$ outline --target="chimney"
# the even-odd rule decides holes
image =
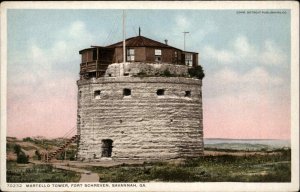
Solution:
[[[168,41],[169,40],[165,39],[165,44],[168,45]]]
[[[141,28],[139,26],[139,36],[141,36]]]

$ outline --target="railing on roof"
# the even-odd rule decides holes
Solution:
[[[110,60],[94,60],[92,61],[91,61],[83,63],[80,64],[80,72],[82,73],[89,72],[93,72],[106,70],[108,65],[112,63],[111,62]]]

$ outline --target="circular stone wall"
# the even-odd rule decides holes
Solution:
[[[122,77],[104,77],[96,79],[82,80],[78,80],[78,134],[80,134],[80,139],[78,151],[78,158],[83,160],[92,159],[100,159],[104,157],[110,157],[114,159],[132,159],[155,160],[162,160],[191,157],[197,157],[203,154],[203,126],[202,117],[201,80],[182,77],[136,77],[124,76]]]

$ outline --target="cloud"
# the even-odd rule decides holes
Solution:
[[[234,62],[235,56],[230,51],[226,50],[217,50],[214,48],[210,46],[206,46],[204,49],[204,50],[201,55],[203,55],[204,58],[212,59],[218,62],[218,63],[222,63],[225,64]]]
[[[260,49],[253,44],[251,44],[246,36],[239,36],[233,40],[225,49],[218,49],[213,47],[209,45],[205,46],[202,52],[202,55],[205,60],[217,62],[218,64],[222,64],[227,65],[227,64],[236,65],[245,65],[260,64],[270,66],[282,66],[286,65],[287,61],[287,55],[281,50],[279,46],[278,47],[274,41],[268,40],[264,41],[263,44],[262,49]]]
[[[233,45],[233,49],[238,57],[246,58],[250,56],[250,55],[254,56],[256,51],[253,45],[250,44],[248,40],[245,36],[239,36],[234,40]]]
[[[8,64],[8,134],[19,137],[23,137],[33,135],[39,135],[56,137],[61,136],[72,127],[76,125],[76,106],[77,92],[76,81],[78,78],[80,58],[78,51],[89,46],[94,43],[95,37],[87,31],[84,23],[80,21],[75,21],[68,26],[52,33],[57,38],[53,42],[44,46],[33,40],[31,44],[29,44],[27,49],[20,53],[18,60],[12,59]]]
[[[177,15],[175,19],[176,25],[176,27],[182,30],[184,30],[188,29],[191,25],[190,21],[186,16],[182,15],[178,15],[178,17]]]
[[[279,46],[274,42],[270,40],[265,40],[260,47],[255,46],[246,36],[238,36],[222,49],[217,49],[211,46],[205,46],[201,55],[207,67],[207,74],[203,82],[204,129],[206,137],[246,138],[251,139],[258,138],[263,139],[267,138],[282,139],[290,139],[290,123],[291,119],[290,108],[290,101],[289,74],[283,67],[287,66],[287,56]],[[210,68],[209,64],[216,66]]]
[[[14,59],[10,62],[8,71],[11,73],[14,71],[19,71],[19,78],[11,78],[9,82],[18,85],[22,85],[25,83],[31,85],[35,82],[41,84],[41,81],[50,81],[54,79],[54,77],[62,77],[66,75],[77,74],[79,69],[80,57],[78,51],[84,48],[88,47],[95,42],[95,37],[84,28],[86,28],[84,23],[80,21],[75,21],[65,28],[58,31],[54,31],[52,35],[56,37],[55,41],[43,47],[40,43],[33,40],[31,42],[28,46],[28,49],[19,54],[18,60]]]
[[[242,93],[248,93],[252,94],[253,93],[261,94],[266,92],[271,95],[276,93],[284,87],[284,79],[278,76],[272,76],[267,70],[262,67],[255,67],[244,73],[232,68],[226,67],[216,71],[212,74],[205,77],[204,82],[205,94],[209,97],[216,97],[224,95],[235,95],[237,96]]]
[[[183,33],[184,31],[189,32],[186,36],[186,48],[187,50],[196,51],[200,48],[199,47],[200,42],[204,40],[206,36],[213,35],[218,29],[218,28],[214,21],[209,19],[204,20],[201,18],[197,17],[191,18],[191,16],[186,14],[182,14],[175,16],[171,26],[168,28],[168,32],[170,29],[171,31],[168,35],[169,40],[170,44],[171,45],[178,48],[183,49]],[[157,31],[156,33],[158,37],[159,36],[161,35],[161,32]],[[196,20],[197,22],[194,21]]]
[[[264,44],[264,49],[262,53],[260,55],[260,60],[263,64],[273,66],[277,66],[285,62],[286,58],[287,60],[287,55],[285,55],[283,51],[273,42],[269,40],[266,40]]]
[[[276,86],[281,85],[283,84],[283,80],[279,77],[272,77],[264,68],[260,67],[256,67],[243,74],[239,73],[233,69],[225,68],[221,70],[216,72],[213,77],[213,79],[218,81],[224,86],[228,85],[232,85],[237,86],[235,85],[239,84],[243,86],[246,87],[253,84],[253,85],[262,87],[263,86]]]

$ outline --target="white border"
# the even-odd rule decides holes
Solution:
[[[143,2],[139,1],[131,2],[123,2],[119,1],[115,2],[78,2],[74,1],[70,2],[5,2],[1,4],[1,94],[1,146],[0,150],[1,156],[1,190],[6,191],[22,191],[26,190],[35,191],[59,191],[63,190],[68,191],[97,191],[101,190],[112,191],[255,191],[297,191],[299,188],[299,110],[299,22],[299,4],[294,1],[270,1],[234,2],[230,1],[222,2],[174,2]],[[146,183],[147,189],[139,188],[87,188],[45,188],[41,187],[29,188],[8,188],[5,181],[6,175],[6,112],[6,96],[7,76],[6,72],[7,60],[7,13],[7,9],[195,9],[201,9],[205,10],[210,9],[214,10],[239,9],[245,10],[250,9],[291,9],[291,101],[291,136],[292,158],[292,176],[291,183],[250,183],[224,182],[220,183],[216,182],[182,183]]]

